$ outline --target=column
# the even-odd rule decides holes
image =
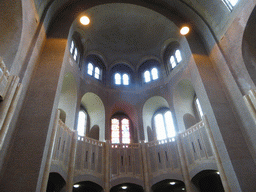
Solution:
[[[148,163],[147,158],[146,147],[144,139],[143,141],[142,139],[140,144],[141,146],[142,160],[143,164],[143,168],[144,182],[145,192],[150,192],[149,179],[148,166],[147,161]]]

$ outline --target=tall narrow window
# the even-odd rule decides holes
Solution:
[[[84,110],[80,110],[78,116],[78,122],[77,127],[78,135],[81,136],[85,136],[85,131],[87,120],[87,115],[85,111]]]
[[[158,72],[157,68],[153,68],[151,71],[153,81],[154,80],[158,79]]]
[[[100,75],[100,71],[98,67],[96,67],[95,70],[94,77],[97,79],[99,79]]]
[[[170,59],[171,67],[174,68],[175,68],[177,64],[176,63],[174,56],[171,56]]]
[[[72,40],[70,46],[69,50],[71,55],[76,63],[80,63],[79,62],[81,55],[80,56],[81,52],[81,47],[78,46],[78,41],[76,40]]]
[[[123,84],[125,85],[129,85],[129,76],[127,74],[123,74]]]
[[[146,83],[152,81],[150,80],[154,80],[158,79],[159,75],[158,77],[158,69],[155,67],[150,70],[146,70],[143,74],[144,78],[144,82]]]
[[[120,143],[120,135],[119,131],[120,133],[119,128],[119,120],[115,118],[111,120],[111,142],[114,143]]]
[[[115,117],[111,119],[111,142],[114,143],[118,143],[129,144],[131,142],[130,131],[130,120],[128,118],[121,116],[119,117]]]
[[[121,75],[118,73],[116,73],[115,76],[115,83],[116,85],[120,85],[121,83]]]
[[[203,113],[201,106],[201,105],[198,98],[196,96],[195,102],[197,111],[201,119],[202,119]]]
[[[87,73],[90,75],[94,74],[93,73],[93,68],[94,68],[91,62],[90,64],[89,62],[88,67]]]
[[[144,81],[146,82],[150,82],[151,81],[150,72],[148,70],[144,72]]]
[[[155,115],[154,118],[155,127],[156,131],[157,139],[160,140],[173,137],[176,135],[175,129],[174,125],[171,111],[167,110],[169,111],[160,112]]]

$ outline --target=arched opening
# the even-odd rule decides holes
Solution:
[[[169,108],[169,105],[167,101],[162,97],[158,96],[154,96],[154,97],[149,98],[145,103],[143,107],[142,116],[143,114],[143,123],[145,138],[146,141],[149,141],[148,130],[147,132],[147,127],[152,127],[152,120],[155,113],[158,109],[163,108]],[[153,137],[156,137],[155,133]]]
[[[256,83],[256,38],[255,34],[256,28],[256,7],[255,7],[252,12],[250,17],[247,23],[244,33],[242,45],[242,49],[243,59],[246,67],[251,78],[255,85]]]
[[[74,184],[73,187],[73,192],[103,192],[103,188],[99,185],[93,182],[89,181],[82,181],[84,182],[79,182]]]
[[[66,112],[64,110],[60,109],[58,109],[60,113],[60,116],[59,117],[62,122],[65,123],[66,119]]]
[[[59,192],[63,189],[66,184],[65,180],[63,178],[60,174],[56,173],[51,173],[50,172],[47,186],[47,190],[45,191],[50,192]]]
[[[214,170],[204,170],[195,175],[192,179],[192,181],[195,185],[200,191],[201,192],[224,192],[224,190],[219,173],[218,171]]]
[[[196,95],[195,91],[192,84],[189,80],[183,79],[185,80],[182,80],[178,83],[174,93],[174,108],[177,120],[178,126],[180,130],[178,131],[184,131],[192,126],[201,120],[201,114],[204,114],[203,113],[199,100]]]
[[[99,139],[100,141],[104,141],[105,137],[105,108],[103,103],[100,97],[97,95],[91,92],[88,92],[82,97],[81,104],[86,110],[88,114],[87,120],[91,121],[90,122],[90,124],[88,126],[89,130],[85,133],[89,134],[94,125],[97,125],[99,128]]]
[[[151,188],[153,192],[182,192],[186,191],[185,185],[184,182],[177,180],[170,179],[166,179],[166,180],[161,181],[153,185]]]
[[[129,144],[133,142],[134,141],[133,136],[133,127],[132,122],[129,117],[125,114],[119,112],[119,113],[114,114],[111,119],[111,143],[116,143]]]
[[[136,184],[130,183],[122,183],[124,184],[120,184],[115,186],[111,188],[110,192],[142,192],[144,191],[142,186]]]
[[[74,127],[75,119],[76,107],[75,107],[77,104],[77,86],[76,81],[72,73],[68,72],[64,77],[61,92],[58,108],[65,112],[66,116],[65,119],[65,123],[69,128],[73,129]],[[64,114],[61,115],[64,116]]]

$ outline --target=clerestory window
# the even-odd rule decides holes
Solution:
[[[101,78],[101,69],[93,64],[92,62],[89,62],[87,68],[87,74],[94,77],[95,78],[100,80]]]
[[[154,121],[155,128],[156,132],[157,140],[161,140],[169,138],[175,137],[176,133],[174,125],[173,120],[172,114],[170,110],[161,110],[161,111],[155,114],[153,119]]]
[[[144,82],[147,83],[154,80],[157,80],[159,76],[158,75],[158,71],[156,67],[153,68],[145,71],[143,77],[144,75]]]
[[[223,2],[227,7],[231,12],[236,4],[237,4],[238,0],[222,0]]]
[[[130,83],[130,78],[128,74],[127,73],[123,73],[117,72],[116,74],[115,72],[114,79],[115,85],[129,85]]]
[[[70,49],[69,50],[71,55],[74,60],[75,61],[77,62],[75,63],[79,63],[80,59],[80,52],[78,48],[78,43],[77,45],[76,41],[72,40],[70,45]]]
[[[197,117],[198,115],[199,119],[202,119],[203,115],[203,113],[201,105],[198,98],[197,99],[197,95],[194,100],[194,104],[196,109]]]
[[[130,120],[126,117],[121,116],[119,117],[113,117],[111,120],[111,142],[116,144],[118,143],[127,144],[131,143],[130,128]]]
[[[182,58],[181,53],[179,49],[176,49],[171,55],[169,59],[169,61],[171,69],[174,69],[182,60]]]

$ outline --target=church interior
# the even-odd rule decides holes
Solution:
[[[203,192],[256,192],[256,7],[256,0],[65,0],[9,0],[0,2],[0,185],[0,192],[83,192]]]

